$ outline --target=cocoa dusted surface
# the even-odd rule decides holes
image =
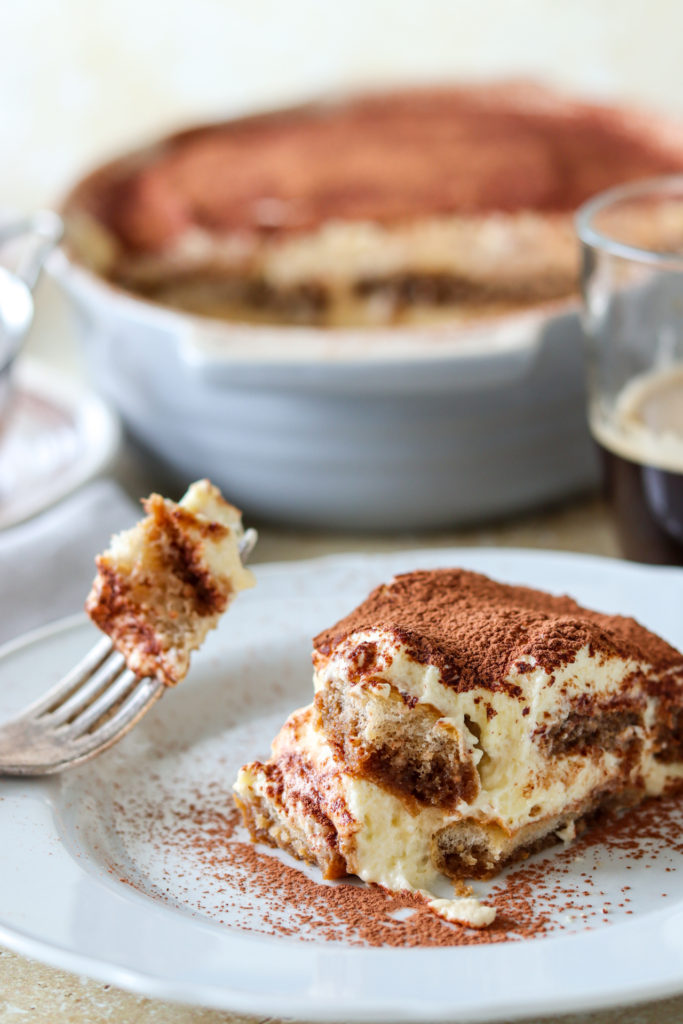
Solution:
[[[100,218],[129,250],[154,251],[163,249],[193,225],[218,234],[277,235],[314,230],[328,220],[399,222],[426,216],[521,211],[570,212],[590,196],[613,184],[683,169],[683,143],[668,138],[645,116],[621,109],[575,101],[527,83],[494,84],[407,90],[263,115],[190,130],[166,140],[142,159],[124,160],[92,184],[84,200],[91,213]]]
[[[568,596],[554,596],[531,588],[501,584],[480,574],[460,569],[423,570],[397,576],[392,582],[376,588],[358,608],[314,639],[314,650],[328,656],[336,645],[357,631],[380,630],[405,646],[409,654],[419,663],[437,665],[445,684],[461,692],[476,687],[511,689],[505,678],[518,660],[533,656],[538,665],[550,673],[573,660],[581,649],[587,645],[592,653],[633,659],[650,664],[657,673],[677,670],[678,679],[669,679],[681,700],[683,696],[683,655],[631,618],[604,614],[583,608]]]

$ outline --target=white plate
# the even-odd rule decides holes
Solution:
[[[310,637],[363,599],[370,587],[397,572],[419,567],[462,565],[505,579],[567,593],[599,609],[632,614],[679,646],[683,645],[683,573],[677,570],[636,566],[597,558],[537,552],[450,550],[371,557],[349,556],[256,568],[258,588],[242,595],[195,661],[188,681],[164,698],[115,750],[59,779],[3,782],[0,798],[0,942],[20,952],[146,994],[248,1013],[322,1020],[483,1021],[628,1003],[683,991],[683,852],[667,848],[635,861],[597,847],[576,864],[569,851],[545,853],[550,879],[554,863],[563,863],[562,884],[573,892],[578,912],[586,902],[581,889],[603,894],[608,914],[595,905],[587,927],[580,915],[561,915],[550,937],[454,948],[366,948],[322,940],[306,930],[290,937],[272,936],[266,917],[273,909],[258,896],[241,893],[231,878],[217,879],[189,849],[166,844],[162,838],[178,810],[193,802],[220,810],[240,762],[266,753],[274,731],[289,710],[311,698]],[[96,630],[80,617],[31,635],[0,650],[0,715],[5,717],[53,682],[93,640]],[[625,883],[631,885],[628,909],[618,907]],[[141,812],[154,804],[154,816]]]

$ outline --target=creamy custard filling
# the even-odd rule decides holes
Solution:
[[[443,877],[433,861],[433,839],[441,829],[470,817],[482,823],[494,821],[512,832],[532,821],[531,808],[536,806],[539,819],[564,811],[571,821],[556,830],[565,842],[572,838],[571,814],[593,791],[600,790],[619,769],[619,758],[611,753],[579,765],[577,758],[568,758],[566,766],[555,763],[543,782],[526,796],[520,795],[505,819],[499,811],[508,791],[504,788],[484,790],[474,806],[463,806],[450,815],[434,807],[409,809],[403,800],[367,779],[355,778],[345,771],[320,732],[314,727],[312,709],[307,707],[290,718],[273,745],[273,761],[286,765],[291,752],[306,762],[305,781],[297,795],[295,782],[286,799],[275,799],[265,766],[257,762],[241,769],[234,789],[244,802],[264,801],[269,807],[269,819],[262,822],[277,845],[298,847],[292,837],[302,837],[314,859],[330,838],[310,809],[310,789],[320,791],[321,807],[336,832],[335,842],[346,863],[347,870],[369,883],[375,883],[394,891],[405,890],[421,892],[440,916],[476,927],[484,926],[493,920],[491,908],[482,906],[476,898],[433,899],[433,894]],[[650,795],[661,793],[669,782],[683,778],[682,764],[664,765],[657,762],[646,748],[633,769],[633,777],[642,776]],[[503,775],[497,780],[501,787],[510,786]],[[299,719],[296,730],[288,728],[294,717]]]
[[[628,806],[648,796],[681,789],[683,775],[682,655],[632,619],[582,609],[570,598],[495,583],[483,576],[456,569],[407,573],[375,589],[362,605],[314,639],[314,703],[291,716],[274,742],[270,761],[246,765],[235,788],[253,838],[276,843],[320,865],[328,878],[350,873],[393,890],[409,889],[421,893],[436,914],[477,926],[490,924],[492,909],[483,907],[462,885],[462,878],[489,878],[509,861],[557,839],[570,842],[582,821],[602,806]],[[455,880],[457,899],[442,903],[435,890],[444,877]]]
[[[654,720],[656,701],[647,691],[649,665],[632,660],[591,653],[587,645],[578,651],[574,660],[549,674],[530,655],[519,659],[498,688],[482,687],[459,692],[443,684],[438,667],[417,663],[405,649],[374,630],[352,635],[327,659],[318,655],[314,683],[318,693],[333,681],[340,682],[349,698],[364,701],[364,690],[369,687],[376,698],[387,699],[392,691],[438,710],[443,725],[452,727],[460,738],[460,757],[475,764],[480,780],[480,791],[470,802],[461,801],[456,813],[482,821],[494,821],[511,834],[528,823],[560,812],[570,803],[579,803],[595,788],[606,783],[623,769],[621,760],[614,752],[594,750],[588,759],[580,753],[548,756],[543,750],[543,737],[568,718],[589,692],[593,714],[612,699],[626,700],[636,707],[643,723],[630,726],[633,737],[643,741],[641,755],[632,767],[633,778],[643,774],[650,792],[660,792],[671,773],[672,765],[663,770],[652,758],[652,743],[645,735]],[[361,644],[372,644],[376,652],[371,675],[359,677],[356,652]],[[364,728],[372,732],[372,720]]]
[[[348,873],[355,874],[365,882],[378,884],[392,891],[406,890],[420,893],[434,912],[448,920],[482,928],[494,921],[495,911],[472,896],[450,899],[434,898],[433,890],[442,877],[430,858],[431,838],[443,822],[437,810],[431,809],[415,817],[408,812],[403,802],[367,780],[355,779],[342,770],[325,740],[313,725],[311,711],[310,707],[294,712],[273,743],[273,760],[289,766],[293,784],[284,798],[281,790],[275,793],[265,765],[257,761],[241,768],[234,787],[237,797],[247,805],[266,805],[268,814],[257,820],[258,827],[266,831],[276,845],[288,848],[299,856],[310,856],[319,861],[329,838],[317,815],[311,814],[311,790],[322,795],[321,808],[335,829],[337,848],[344,858]],[[301,776],[301,788],[297,791],[297,771],[292,771],[292,753],[297,764],[303,756],[306,767]]]
[[[573,288],[578,270],[571,218],[568,214],[538,214],[530,210],[512,214],[492,213],[482,216],[446,216],[439,218],[420,218],[408,223],[387,226],[367,221],[347,222],[332,219],[306,235],[267,242],[252,235],[220,235],[192,226],[159,253],[127,255],[126,269],[139,283],[213,267],[229,272],[259,274],[278,288],[288,288],[323,278],[330,288],[352,288],[357,282],[387,280],[406,273],[451,274],[464,280],[487,282],[491,292],[534,291],[537,277],[560,281],[569,289]],[[86,249],[94,263],[99,256],[99,269],[107,272],[117,257],[115,238],[107,248],[90,244]],[[79,240],[88,239],[87,232],[104,232],[102,225],[76,219],[72,232]]]

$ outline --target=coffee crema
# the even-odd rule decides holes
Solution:
[[[639,376],[629,383],[618,397],[614,410],[609,416],[595,407],[590,414],[590,428],[602,455],[606,491],[615,513],[620,544],[626,557],[643,562],[683,565],[683,364]]]

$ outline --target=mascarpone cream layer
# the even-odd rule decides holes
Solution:
[[[527,211],[473,216],[450,215],[437,218],[421,218],[397,225],[382,225],[367,221],[328,220],[314,231],[270,241],[256,235],[234,234],[223,236],[192,226],[161,252],[126,256],[126,272],[139,283],[212,265],[233,273],[259,274],[275,287],[286,288],[322,279],[331,287],[347,286],[361,279],[376,279],[406,273],[453,274],[472,281],[486,281],[507,287],[533,284],[536,279],[551,274],[573,281],[579,270],[571,218],[565,214],[548,215]],[[98,271],[108,273],[119,257],[116,240],[100,223],[83,214],[71,215],[70,230],[75,243]]]
[[[213,538],[210,533],[202,538],[202,559],[213,576],[229,582],[231,592],[235,593],[255,586],[255,579],[252,572],[243,565],[240,554],[240,542],[244,535],[241,511],[223,499],[219,491],[207,479],[192,483],[180,502],[180,506],[199,518],[200,522],[219,523],[227,529],[227,534]]]
[[[432,837],[443,827],[469,817],[486,820],[482,807],[502,802],[504,794],[494,788],[484,791],[475,808],[466,806],[451,814],[432,806],[410,811],[402,800],[372,782],[348,775],[314,724],[313,710],[311,705],[292,714],[273,743],[273,758],[289,782],[286,798],[274,794],[265,766],[257,761],[240,769],[234,790],[242,800],[251,804],[265,802],[271,819],[265,824],[276,843],[295,835],[303,839],[312,856],[317,858],[321,845],[328,841],[317,819],[310,812],[312,794],[336,830],[335,844],[346,862],[347,870],[369,883],[375,883],[394,891],[407,890],[420,892],[439,916],[480,928],[492,922],[495,912],[474,898],[446,900],[432,898],[435,886],[443,878],[431,859]],[[568,811],[595,787],[601,788],[616,765],[617,757],[607,755],[577,772],[569,792],[559,784],[546,784],[542,791],[547,803]],[[668,781],[682,778],[683,766],[658,764],[646,753],[633,773],[643,772],[649,793],[660,793]],[[530,808],[540,800],[537,793],[517,798],[519,807],[518,828],[532,819]],[[513,771],[519,775],[526,771],[518,760]],[[570,781],[571,773],[560,768],[559,776]],[[536,817],[545,817],[547,812],[539,811]],[[561,839],[570,840],[567,829]]]
[[[316,801],[335,827],[337,848],[346,861],[348,872],[393,891],[407,890],[421,893],[433,911],[448,920],[476,927],[485,927],[495,919],[495,910],[482,905],[476,898],[434,899],[431,890],[441,877],[430,860],[430,838],[443,823],[443,816],[437,809],[430,809],[413,818],[400,800],[368,781],[353,778],[345,772],[323,737],[313,724],[312,705],[292,713],[273,743],[273,760],[278,762],[289,783],[286,799],[275,795],[267,772],[260,762],[245,765],[240,771],[234,787],[236,794],[246,803],[253,805],[263,801],[268,807],[270,820],[261,822],[277,844],[297,847],[302,837],[311,855],[318,858],[321,846],[327,841],[316,816],[311,814],[311,797],[315,793]]]
[[[633,769],[633,779],[641,775],[650,794],[659,794],[670,778],[683,776],[683,767],[656,762],[648,735],[654,722],[656,704],[644,687],[652,669],[648,664],[591,651],[587,645],[579,650],[572,661],[549,673],[531,656],[521,656],[496,688],[482,686],[459,692],[444,683],[438,666],[418,663],[395,638],[375,629],[355,633],[339,644],[328,658],[316,653],[314,683],[317,692],[331,682],[341,683],[348,698],[363,701],[365,688],[370,688],[379,699],[389,694],[388,687],[438,711],[444,728],[457,731],[460,738],[460,758],[475,764],[480,780],[479,794],[469,803],[459,802],[454,818],[468,817],[480,822],[494,822],[511,834],[528,823],[550,817],[585,799],[623,770],[621,758],[609,751],[597,752],[588,758],[577,753],[545,755],[541,735],[565,720],[587,695],[597,707],[615,697],[629,697],[642,707],[644,727],[633,726],[634,733],[644,739],[641,755]],[[367,642],[376,648],[371,674],[359,677],[356,649]],[[369,735],[373,732],[372,719],[364,726]]]
[[[464,821],[497,826],[511,836],[527,825],[576,812],[614,779],[624,789],[624,761],[613,751],[596,749],[587,757],[577,753],[549,752],[541,740],[548,730],[559,725],[589,697],[588,716],[614,698],[629,698],[642,713],[643,725],[629,726],[640,740],[628,771],[635,787],[657,796],[669,783],[683,778],[683,765],[655,761],[652,736],[657,702],[646,690],[653,671],[649,664],[580,648],[573,660],[550,673],[528,654],[516,660],[506,677],[494,686],[480,686],[459,692],[444,683],[438,666],[418,663],[394,637],[377,630],[358,631],[338,644],[330,655],[314,654],[316,693],[330,684],[341,685],[346,699],[364,700],[369,688],[380,703],[400,695],[437,710],[443,727],[459,735],[459,757],[475,765],[480,781],[478,794],[468,803],[462,799],[454,810],[410,804],[370,780],[349,775],[315,724],[313,705],[292,714],[275,740],[270,765],[277,764],[286,780],[285,790],[272,787],[266,765],[256,762],[241,769],[235,788],[245,802],[264,802],[272,819],[266,824],[274,839],[297,832],[314,858],[328,837],[311,811],[311,797],[336,830],[334,841],[350,872],[388,889],[420,891],[438,915],[481,928],[491,922],[493,911],[475,900],[432,900],[435,885],[442,877],[432,862],[432,839],[442,828]],[[358,647],[370,643],[376,652],[367,675],[359,668]],[[376,724],[368,713],[363,719],[369,742],[381,722],[381,709]],[[566,841],[572,838],[571,822],[557,833]],[[363,708],[366,712],[376,705],[376,700]]]

